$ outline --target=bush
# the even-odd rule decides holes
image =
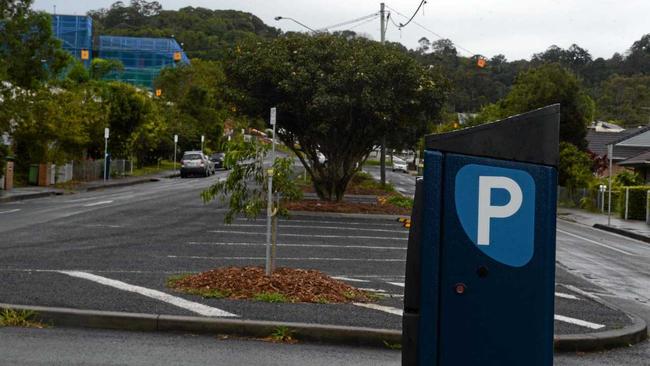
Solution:
[[[624,218],[625,216],[626,190],[629,189],[628,208],[628,219],[645,220],[646,216],[646,209],[647,191],[650,190],[650,186],[632,186],[630,187],[622,187],[618,200],[617,208],[620,215]]]

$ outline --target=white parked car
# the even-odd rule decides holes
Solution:
[[[392,170],[393,172],[398,171],[402,171],[406,173],[408,172],[407,166],[407,162],[399,158],[395,157],[393,159]]]

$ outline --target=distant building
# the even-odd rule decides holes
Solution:
[[[62,41],[62,48],[67,51],[87,67],[91,64],[93,57],[118,60],[125,66],[123,71],[110,74],[105,79],[121,81],[153,90],[153,82],[164,67],[175,67],[180,64],[189,64],[189,60],[182,48],[174,38],[153,38],[95,35],[93,31],[92,17],[87,16],[65,15],[52,15],[52,25],[53,35]]]
[[[608,151],[608,145],[612,145],[613,155],[612,153],[613,175],[624,169],[632,169],[642,177],[646,183],[650,183],[650,126],[621,130],[609,127],[605,127],[599,131],[595,126],[589,128],[587,133],[588,149],[590,151],[599,158],[609,160]],[[602,176],[606,176],[610,173],[606,170],[602,172]]]

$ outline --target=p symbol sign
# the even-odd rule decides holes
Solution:
[[[490,257],[504,264],[515,267],[519,267],[528,263],[534,254],[535,188],[534,180],[526,171],[475,164],[470,164],[462,167],[458,172],[455,179],[455,200],[458,217],[465,232],[478,249]]]

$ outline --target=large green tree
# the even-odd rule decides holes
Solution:
[[[60,42],[52,36],[50,15],[40,12],[35,12],[30,8],[34,0],[0,0],[0,75],[2,79],[8,81],[14,86],[31,89],[37,88],[39,84],[58,74],[67,64],[71,59],[70,55],[60,48]]]
[[[595,104],[584,90],[579,81],[573,74],[558,64],[547,64],[522,73],[518,76],[511,90],[506,97],[495,104],[486,106],[482,111],[478,119],[479,122],[492,121],[557,103],[561,105],[560,130],[560,140],[574,145],[583,151],[587,145],[585,138],[588,124],[593,120]]]
[[[598,117],[607,120],[613,120],[625,126],[635,126],[650,123],[650,75],[640,75],[628,76],[614,75],[601,85],[601,94],[598,100]]]
[[[436,118],[446,97],[447,81],[436,72],[423,67],[396,46],[386,45],[360,38],[346,38],[330,35],[309,36],[300,34],[294,34],[269,41],[247,43],[233,49],[226,63],[226,72],[233,91],[230,96],[237,101],[241,112],[267,120],[270,107],[278,107],[278,137],[299,157],[313,181],[315,189],[320,198],[328,200],[341,200],[348,183],[369,153],[381,140],[384,135],[398,136],[415,127],[424,133],[428,122]],[[321,153],[326,159],[319,159]]]

